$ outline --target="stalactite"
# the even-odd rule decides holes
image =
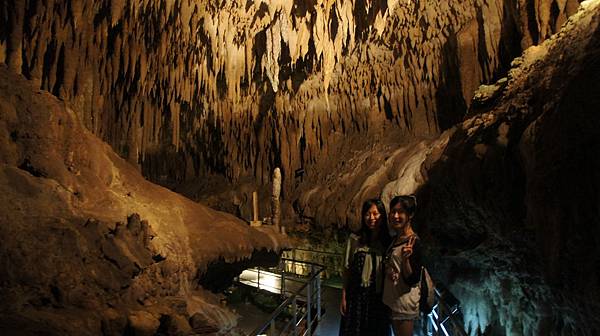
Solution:
[[[200,160],[207,170],[220,171],[234,179],[249,172],[264,177],[275,166],[274,157],[280,158],[284,175],[328,156],[340,137],[328,136],[334,131],[347,136],[381,131],[388,122],[415,135],[436,134],[444,127],[438,121],[447,107],[437,101],[442,85],[455,85],[467,104],[475,88],[482,82],[492,81],[499,68],[508,66],[501,57],[505,20],[514,20],[522,34],[521,49],[548,38],[577,7],[578,0],[518,0],[514,6],[501,0],[433,1],[410,2],[401,0],[368,1],[363,13],[351,0],[320,0],[309,3],[278,0],[242,3],[215,1],[206,2],[151,0],[141,2],[108,0],[71,3],[57,1],[54,6],[10,0],[0,4],[0,13],[12,13],[1,17],[0,60],[16,71],[39,81],[40,87],[64,98],[73,104],[88,128],[111,144],[115,149],[144,165],[146,154],[168,145],[187,155],[201,155]],[[445,78],[441,68],[450,39],[456,40],[458,78]],[[219,144],[219,148],[206,147],[197,143]]]

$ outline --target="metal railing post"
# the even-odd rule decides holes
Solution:
[[[438,304],[437,307],[437,318],[435,318],[435,322],[437,329],[436,327],[435,333],[436,335],[440,335],[441,333],[441,325],[440,321],[441,319],[442,309],[441,304]]]
[[[295,295],[292,302],[292,312],[293,330],[293,335],[296,336],[298,335],[297,330],[297,299]]]
[[[311,333],[310,330],[312,319],[310,318],[310,314],[312,303],[312,297],[311,299],[312,293],[312,284],[313,280],[312,279],[308,282],[308,286],[306,286],[306,330],[308,331],[308,335],[312,334]]]
[[[309,282],[308,281],[307,292],[307,322],[306,320],[308,336],[309,335],[311,335],[311,324],[312,320],[311,315],[312,307],[313,283],[314,279],[311,278]],[[312,277],[314,269],[313,265],[311,265],[310,268],[310,272],[309,277]]]
[[[316,277],[316,281],[317,301],[317,321],[321,322],[321,282],[320,275],[319,273]]]
[[[285,270],[281,273],[280,296],[285,296]]]

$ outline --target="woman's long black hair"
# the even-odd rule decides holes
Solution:
[[[360,243],[364,245],[368,245],[371,239],[372,232],[367,225],[366,222],[365,216],[371,207],[374,205],[376,206],[380,214],[379,235],[379,240],[384,248],[388,248],[391,242],[391,237],[389,233],[388,224],[387,213],[384,206],[383,202],[379,199],[367,199],[363,204],[361,212],[361,227],[358,233],[360,239]]]

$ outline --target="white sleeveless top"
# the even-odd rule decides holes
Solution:
[[[401,250],[405,243],[392,248],[391,252],[388,256],[385,266],[385,270],[383,294],[382,300],[392,311],[392,319],[399,320],[409,320],[418,318],[419,312],[420,289],[418,284],[413,287],[406,284],[401,273]],[[390,274],[393,272],[398,273],[400,276],[396,282],[392,281]]]

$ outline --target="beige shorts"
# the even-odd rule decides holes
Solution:
[[[396,320],[400,321],[409,320],[415,320],[419,318],[419,313],[406,313],[391,311],[390,316],[391,320]]]

